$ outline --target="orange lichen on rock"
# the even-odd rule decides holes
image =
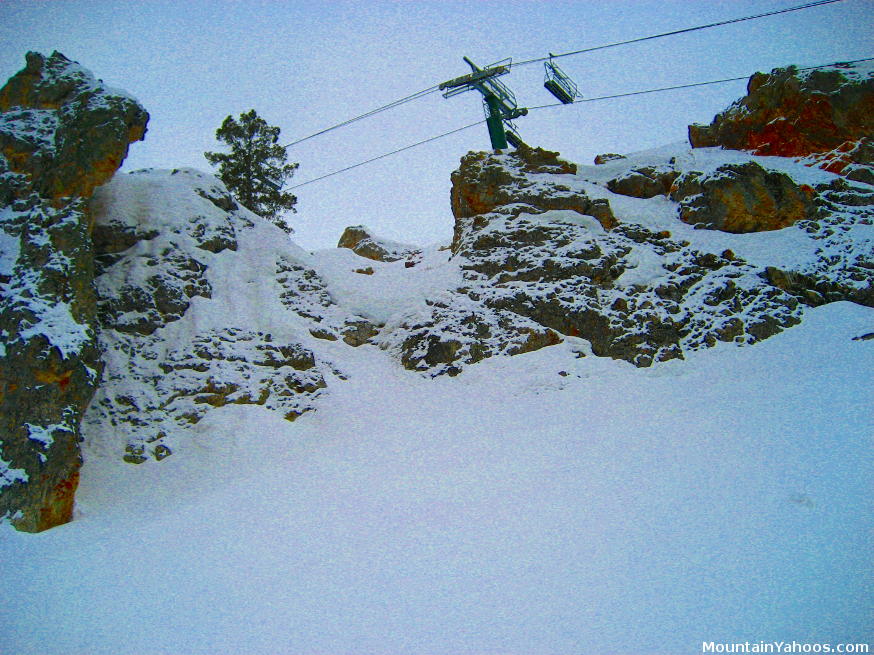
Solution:
[[[463,184],[458,186],[453,186],[453,191],[451,195],[451,207],[455,217],[464,217],[488,213],[502,204],[496,197],[498,186],[494,184],[472,186]]]
[[[828,172],[844,176],[852,180],[874,184],[874,138],[865,138],[855,141],[846,141],[829,152],[812,154],[802,160],[806,165],[818,167]]]
[[[39,512],[39,522],[36,531],[42,531],[68,522],[72,520],[76,490],[79,482],[79,471],[75,470],[69,477],[58,482],[51,490]]]
[[[55,207],[62,207],[72,197],[90,197],[95,189],[110,180],[121,165],[125,155],[115,152],[100,160],[89,162],[87,168],[83,168],[72,166],[58,176],[49,191]],[[126,156],[127,149],[126,144],[124,150]]]
[[[793,157],[821,151],[840,141],[839,130],[834,121],[834,109],[826,96],[819,94],[814,94],[806,98],[795,96],[774,108],[770,114],[766,114],[764,118],[771,117],[766,124],[759,127],[751,120],[743,149],[762,155]]]
[[[65,391],[69,385],[73,372],[72,370],[60,371],[50,370],[40,370],[34,371],[34,378],[39,382],[45,384],[57,384],[62,391]]]
[[[844,148],[847,143],[855,143],[874,134],[874,73],[861,65],[839,64],[824,70],[799,70],[793,67],[773,70],[770,74],[757,73],[750,78],[747,95],[716,116],[709,125],[689,125],[689,139],[692,147],[709,147],[720,146],[728,149],[747,150],[759,155],[802,157]],[[845,174],[848,166],[841,161],[834,161],[825,168],[831,172]]]

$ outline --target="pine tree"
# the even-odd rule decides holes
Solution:
[[[254,212],[276,222],[282,227],[287,227],[278,215],[284,210],[295,211],[297,197],[281,189],[298,168],[298,163],[287,163],[287,152],[278,143],[280,128],[268,125],[254,110],[239,115],[239,122],[231,116],[226,117],[216,134],[216,139],[230,147],[230,152],[205,152],[204,156],[211,165],[218,166],[218,176],[242,205]]]

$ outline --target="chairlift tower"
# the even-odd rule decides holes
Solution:
[[[471,90],[478,90],[482,95],[492,149],[501,150],[508,148],[508,140],[515,148],[523,143],[510,121],[528,113],[527,109],[518,107],[515,96],[510,89],[497,78],[510,72],[511,62],[508,58],[484,68],[480,68],[465,56],[464,60],[471,68],[473,72],[441,83],[438,88],[443,91],[444,99]]]

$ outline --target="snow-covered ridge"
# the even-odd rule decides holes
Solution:
[[[136,462],[163,458],[186,447],[196,432],[195,427],[212,409],[230,404],[260,405],[289,420],[318,406],[342,378],[345,353],[388,330],[404,316],[458,285],[460,275],[445,249],[418,249],[413,260],[377,261],[364,258],[345,248],[309,253],[298,247],[281,229],[237,205],[222,184],[212,176],[190,169],[138,171],[116,177],[94,195],[98,303],[103,329],[100,336],[106,366],[101,386],[85,418],[86,451]]]
[[[499,353],[513,354],[554,344],[564,339],[579,344],[579,352],[621,358],[641,366],[684,356],[693,350],[726,342],[742,345],[753,344],[801,321],[806,306],[847,299],[871,305],[874,301],[871,284],[872,242],[871,188],[788,159],[675,145],[595,166],[557,165],[548,152],[520,151],[495,155],[468,155],[453,178],[458,199],[453,261],[462,273],[462,284],[411,315],[393,332],[380,334],[378,341],[410,367],[428,373],[457,373],[465,366]],[[784,229],[738,234],[681,222],[682,207],[691,199],[670,182],[688,175],[714,185],[734,185],[705,199],[712,204],[727,196],[734,212],[755,211],[758,203],[777,202],[765,186],[750,192],[741,171],[773,177],[802,200],[796,209],[805,218]],[[635,198],[611,191],[613,181],[643,169],[671,174],[662,191]]]
[[[102,384],[84,422],[88,451],[140,462],[185,450],[196,426],[211,410],[230,404],[258,404],[290,420],[331,400],[332,386],[343,383],[350,347],[378,347],[405,367],[427,374],[455,373],[487,357],[527,352],[567,341],[578,355],[619,357],[640,365],[651,365],[721,343],[752,344],[802,321],[806,306],[866,293],[871,279],[857,273],[872,254],[872,226],[863,185],[845,187],[838,176],[790,160],[676,144],[596,166],[575,165],[576,172],[529,172],[512,154],[488,155],[480,163],[507,178],[505,204],[477,218],[459,219],[454,250],[387,243],[367,233],[365,245],[405,254],[405,258],[362,256],[346,247],[307,253],[279,228],[240,207],[216,178],[192,169],[139,171],[118,177],[98,191],[93,202],[105,371]],[[610,180],[643,168],[718,177],[720,168],[754,161],[815,190],[822,203],[819,219],[764,233],[735,234],[688,225],[678,219],[678,203],[663,195],[639,199],[610,191]],[[537,202],[555,196],[548,204],[569,209],[543,209]],[[608,212],[617,224],[609,229]]]
[[[196,170],[148,170],[117,177],[95,193],[92,232],[78,224],[85,256],[50,252],[67,234],[43,228],[64,225],[64,214],[1,212],[0,249],[0,288],[15,288],[16,262],[95,265],[97,298],[91,301],[92,385],[102,381],[83,423],[85,464],[73,522],[35,538],[0,526],[4,621],[0,647],[14,653],[524,653],[687,652],[706,640],[861,644],[870,633],[870,481],[874,348],[874,188],[786,160],[679,145],[591,167],[561,162],[554,153],[470,154],[453,177],[456,227],[452,244],[421,249],[368,236],[372,259],[346,247],[306,253],[277,227],[240,207],[218,180]],[[33,461],[50,464],[61,446],[78,457],[75,415],[37,421],[24,414],[19,424]],[[777,213],[800,216],[788,227],[732,234],[719,212]],[[35,394],[68,398],[72,387],[66,368],[36,369]],[[0,456],[0,491],[21,488],[38,477],[8,458]],[[75,477],[54,488],[71,511]],[[12,390],[0,370],[0,394]]]

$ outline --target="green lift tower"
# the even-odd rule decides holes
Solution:
[[[522,141],[511,122],[514,119],[528,114],[528,110],[517,106],[516,98],[510,89],[497,78],[510,72],[510,60],[501,61],[481,69],[468,58],[464,57],[464,61],[472,68],[472,73],[441,83],[438,88],[443,91],[446,98],[474,89],[482,93],[486,120],[493,150],[502,150],[508,148],[508,142],[515,147],[521,145]]]

